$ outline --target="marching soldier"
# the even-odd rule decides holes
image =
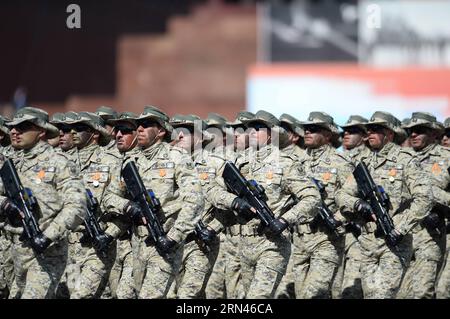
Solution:
[[[112,108],[108,106],[101,106],[96,109],[95,114],[96,114],[101,117],[104,123],[105,128],[110,136],[110,141],[104,148],[109,151],[114,153],[115,151],[117,154],[117,149],[115,146],[116,141],[115,138],[115,133],[113,129],[113,125],[110,121],[118,118],[118,113]]]

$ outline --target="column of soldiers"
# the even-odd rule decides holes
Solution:
[[[297,298],[301,299],[320,298],[450,298],[450,207],[450,117],[441,123],[430,113],[416,112],[401,122],[390,113],[377,111],[369,119],[353,114],[344,125],[338,126],[329,114],[312,111],[304,122],[284,113],[278,118],[265,111],[239,112],[233,122],[214,112],[204,119],[193,114],[169,116],[156,106],[145,106],[141,114],[115,112],[111,107],[101,106],[94,112],[57,113],[52,116],[35,106],[19,109],[12,120],[0,117],[0,167],[12,163],[23,187],[22,196],[35,219],[38,231],[31,235],[24,232],[24,206],[5,189],[6,170],[1,169],[0,192],[0,298],[183,298]],[[363,162],[380,192],[386,195],[384,205],[394,225],[388,234],[380,232],[378,217],[371,201],[364,197],[353,173]],[[126,170],[134,166],[143,186],[144,206],[131,190]],[[150,207],[162,232],[155,238],[150,229],[158,229],[146,213]],[[240,178],[245,181],[246,189],[236,190],[231,184]],[[229,175],[233,166],[241,177],[234,180]],[[92,234],[94,221],[100,232]]]

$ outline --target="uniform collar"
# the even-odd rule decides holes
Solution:
[[[326,144],[314,149],[307,149],[307,153],[313,160],[317,160],[323,158],[324,158],[323,155],[331,150],[332,146],[328,144]]]

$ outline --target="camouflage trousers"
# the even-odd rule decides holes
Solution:
[[[241,263],[241,280],[242,288],[245,293],[245,298],[249,299],[268,298],[274,298],[276,290],[286,270],[291,250],[291,244],[285,233],[275,236],[257,235],[254,230],[254,235],[250,235],[251,230],[242,225],[243,231],[240,238],[238,250]]]
[[[222,233],[219,234],[219,244],[211,249],[217,250],[213,253],[217,255],[215,262],[213,266],[211,274],[207,282],[205,290],[205,295],[207,299],[221,299],[226,298],[225,273],[226,257],[224,245],[225,239],[225,235]]]
[[[135,288],[139,299],[161,299],[167,297],[170,288],[179,270],[183,251],[182,247],[178,247],[166,257],[164,258],[158,253],[154,245],[147,246],[145,242],[147,235],[146,230],[142,228],[142,232],[133,232],[132,242],[133,256],[133,272]]]
[[[66,280],[71,299],[96,299],[102,296],[108,283],[110,272],[116,256],[116,242],[112,243],[105,256],[100,254],[94,249],[90,243],[80,243],[81,232],[74,232],[69,234],[69,260],[66,271]]]
[[[0,237],[0,299],[8,298],[9,292],[11,288],[13,282],[14,276],[14,266],[11,254],[11,240],[9,239],[10,235],[7,235],[1,232]]]
[[[371,233],[363,233],[359,238],[361,250],[361,273],[363,293],[365,299],[386,299],[395,298],[405,272],[409,265],[412,253],[412,236],[407,234],[395,248],[391,248],[387,246],[383,238],[376,238],[373,232]]]
[[[205,298],[205,290],[206,284],[211,273],[214,262],[217,257],[218,251],[219,239],[217,238],[216,242],[211,244],[209,247],[209,252],[201,249],[196,241],[191,241],[185,244],[183,248],[183,255],[181,264],[178,275],[172,285],[168,298],[191,299]]]
[[[226,234],[224,242],[222,244],[225,257],[225,279],[226,299],[243,299],[245,296],[245,292],[241,284],[241,262],[239,252],[239,248],[240,236],[234,236],[230,234]]]
[[[399,290],[397,294],[397,298],[405,299],[430,299],[435,297],[435,287],[438,268],[438,264],[442,256],[440,248],[438,244],[440,237],[437,233],[432,233],[418,225],[418,230],[413,232],[413,241],[412,239],[413,252],[412,259],[403,279]]]
[[[450,251],[450,234],[446,234],[446,251],[441,269],[439,275],[436,288],[436,298],[441,299],[450,299],[450,263],[449,259]]]
[[[67,241],[63,240],[52,244],[40,255],[36,255],[30,247],[19,240],[19,235],[13,235],[13,242],[11,248],[11,253],[14,264],[14,269],[15,277],[11,289],[9,298],[14,299],[51,299],[55,297],[57,287],[67,262]]]
[[[113,298],[122,299],[135,299],[136,295],[134,287],[133,274],[133,257],[131,243],[131,239],[125,239],[123,240],[117,240],[117,247],[116,258],[110,273],[109,281],[109,285],[111,292]]]
[[[331,289],[333,280],[337,270],[344,247],[344,236],[338,237],[329,235],[320,230],[316,232],[294,232],[293,237],[293,266],[295,285],[295,294],[297,299],[305,299],[320,298],[322,299],[331,298]]]
[[[294,260],[294,254],[291,252],[285,274],[284,274],[275,294],[275,298],[280,299],[295,299],[295,279],[293,270]],[[293,244],[293,242],[292,233],[290,233],[291,244]]]

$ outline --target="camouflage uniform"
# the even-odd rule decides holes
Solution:
[[[96,109],[95,114],[96,114],[101,117],[105,124],[110,124],[110,121],[118,119],[119,115],[114,109],[108,106],[101,106]],[[113,137],[107,145],[103,146],[104,149],[115,156],[118,156],[118,151],[116,145],[116,141]]]
[[[158,142],[141,151],[140,157],[127,158],[125,164],[133,159],[136,163],[142,179],[146,187],[153,190],[162,207],[160,218],[167,236],[179,244],[171,251],[166,259],[160,255],[153,244],[146,245],[145,240],[148,236],[148,232],[144,225],[133,224],[132,246],[134,261],[133,274],[139,298],[165,298],[179,269],[182,255],[182,244],[188,234],[193,231],[204,205],[201,187],[200,183],[196,176],[194,166],[187,152],[182,149],[171,146],[165,142]],[[118,214],[123,214],[124,209],[128,202],[126,187],[122,181],[121,176],[116,176],[103,202],[104,207],[109,211],[113,211]],[[138,121],[142,119],[153,119],[159,122],[170,136],[171,130],[167,115],[153,107],[145,107]]]
[[[360,265],[361,255],[359,242],[351,232],[346,232],[345,237],[345,247],[344,254],[333,284],[333,298],[354,299],[363,299],[361,280]],[[344,150],[344,153],[351,162],[354,167],[361,161],[369,157],[371,152],[364,142],[361,145],[357,146],[350,150]],[[344,129],[348,127],[356,126],[366,131],[364,124],[368,122],[366,118],[356,115],[352,115],[345,124],[340,126]],[[347,220],[351,222],[354,217],[353,214],[344,214]]]
[[[304,299],[317,298],[331,298],[332,283],[343,254],[344,245],[343,228],[339,227],[339,236],[329,231],[323,223],[319,222],[316,227],[312,227],[312,217],[294,228],[293,239],[294,269],[296,298]],[[347,158],[340,154],[328,143],[315,149],[307,149],[306,156],[299,162],[298,169],[303,171],[310,178],[314,178],[324,185],[326,194],[325,203],[334,214],[337,220],[343,221],[337,212],[338,208],[335,203],[335,195],[351,171],[351,166]],[[322,112],[311,112],[307,122],[302,123],[306,132],[308,125],[318,125],[336,135],[338,131],[331,116]]]
[[[397,298],[434,298],[435,294],[435,287],[438,270],[438,265],[443,255],[439,246],[445,236],[445,230],[442,223],[436,230],[434,227],[427,227],[423,223],[419,224],[412,230],[413,238],[413,259],[403,279]],[[450,165],[450,150],[439,145],[433,143],[415,152],[415,157],[420,163],[423,170],[428,173],[429,180],[432,184],[434,194],[438,188],[440,192],[445,192],[449,185],[448,174],[447,169]],[[415,112],[406,128],[408,129],[417,126],[423,126],[440,131],[435,117],[429,113]],[[432,213],[438,213],[437,208],[433,208]],[[439,197],[435,197],[436,201],[439,201]]]
[[[30,149],[21,151],[20,156],[12,158],[15,165],[23,186],[31,189],[38,202],[39,208],[36,215],[37,221],[45,237],[51,240],[50,246],[40,255],[36,255],[26,242],[21,242],[19,238],[23,228],[14,224],[6,228],[11,234],[12,245],[11,252],[14,263],[15,279],[10,294],[10,298],[53,298],[60,278],[64,270],[67,258],[67,242],[66,237],[67,231],[77,226],[82,220],[86,203],[83,194],[83,188],[78,169],[62,154],[55,152],[52,147],[41,141]],[[19,110],[12,122],[7,124],[13,126],[25,121],[30,121],[47,130],[47,137],[54,137],[48,127],[48,113],[30,106]],[[0,196],[0,202],[6,197]],[[4,194],[3,188],[0,193]]]
[[[391,208],[388,213],[393,217],[395,228],[403,237],[395,248],[389,247],[385,242],[384,238],[377,238],[374,233],[376,226],[375,222],[369,221],[362,226],[362,233],[358,238],[361,249],[361,275],[364,298],[394,298],[397,292],[412,255],[412,240],[411,231],[423,218],[431,207],[432,192],[427,176],[421,171],[420,164],[415,160],[410,153],[390,141],[377,152],[373,152],[371,157],[367,159],[366,163],[376,184],[381,185],[390,197]],[[349,212],[353,211],[358,199],[357,196],[358,192],[356,182],[351,175],[336,196],[336,201],[342,211]],[[390,114],[385,112],[375,112],[368,124],[381,125],[394,132],[395,124],[394,117]]]
[[[303,218],[312,214],[314,206],[318,204],[319,198],[319,193],[308,179],[298,171],[293,163],[295,159],[270,144],[248,156],[249,157],[237,157],[236,165],[247,179],[253,179],[260,185],[264,187],[268,198],[267,203],[277,218],[282,218],[286,221],[287,225],[296,223]],[[259,298],[273,298],[277,288],[286,269],[291,249],[291,245],[287,235],[287,230],[280,234],[275,236],[261,229],[259,220],[255,218],[249,220],[237,215],[238,226],[236,228],[240,235],[240,240],[238,246],[238,252],[241,265],[241,285],[247,299]],[[210,192],[207,197],[219,208],[229,210],[236,195],[228,193]],[[247,125],[257,121],[263,123],[273,130],[279,130],[279,121],[271,114],[260,110],[252,120],[246,121]],[[279,211],[293,193],[300,202],[281,216]],[[223,181],[218,177],[217,182],[223,185]]]
[[[67,270],[67,283],[69,290],[71,299],[99,298],[102,294],[108,282],[109,274],[116,255],[116,245],[113,241],[107,251],[106,256],[102,255],[94,248],[83,223],[76,230],[69,235],[69,262]],[[78,168],[83,179],[85,188],[90,190],[100,204],[106,189],[111,180],[111,175],[118,164],[118,159],[110,154],[105,152],[100,145],[106,145],[110,138],[106,130],[102,127],[103,121],[100,117],[93,113],[85,112],[80,112],[76,120],[70,122],[70,124],[75,124],[80,123],[88,125],[92,129],[100,133],[99,145],[95,143],[84,147],[78,150],[76,161]],[[104,229],[106,234],[112,236],[115,240],[120,236],[121,230],[116,224],[115,216],[104,211],[97,212],[100,226]],[[85,190],[82,195],[86,195]]]

